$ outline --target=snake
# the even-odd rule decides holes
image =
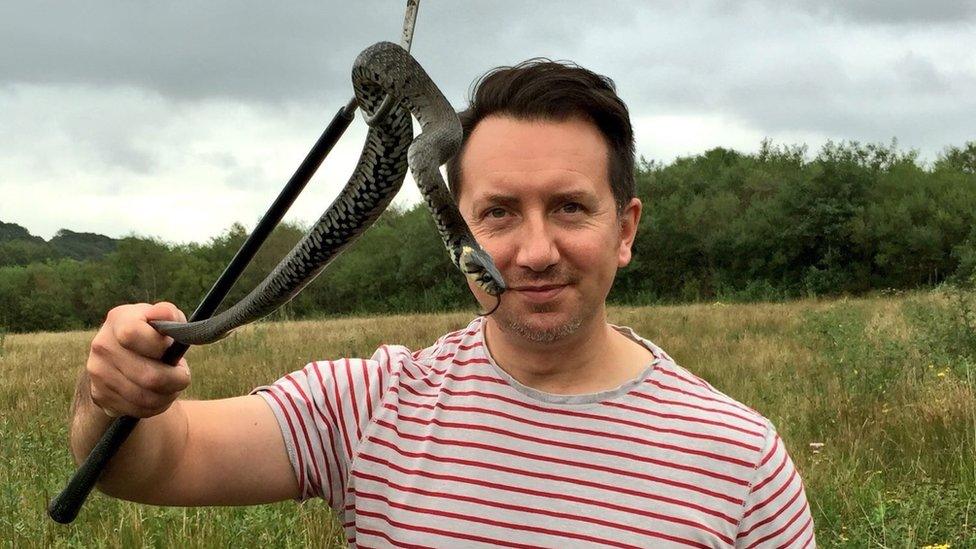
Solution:
[[[462,129],[456,112],[419,63],[399,45],[389,42],[379,42],[362,51],[353,63],[352,82],[357,102],[369,127],[366,139],[357,164],[347,183],[316,223],[268,275],[239,302],[210,318],[193,322],[149,321],[156,330],[180,343],[194,345],[210,343],[224,338],[234,329],[269,315],[296,296],[310,283],[344,250],[367,230],[388,206],[403,183],[408,166],[453,263],[477,287],[498,299],[506,289],[505,281],[490,256],[476,241],[458,209],[441,175],[440,167],[461,149]],[[414,139],[411,116],[418,120],[421,131]]]

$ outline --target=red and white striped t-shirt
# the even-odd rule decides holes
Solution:
[[[649,348],[655,358],[642,375],[614,390],[594,394],[565,396],[543,393],[520,384],[495,364],[485,348],[481,316],[464,329],[446,335],[424,350],[413,352],[401,346],[382,345],[371,358],[315,362],[255,391],[268,402],[279,422],[303,498],[322,497],[342,516],[349,543],[361,547],[477,547],[498,546],[539,547],[599,545],[622,547],[814,547],[813,522],[800,478],[771,422],[675,364],[665,352],[626,327],[618,330]]]

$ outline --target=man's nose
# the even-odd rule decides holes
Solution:
[[[527,268],[537,272],[542,272],[559,262],[559,254],[551,228],[543,219],[532,216],[526,218],[518,235],[516,261],[518,266]]]

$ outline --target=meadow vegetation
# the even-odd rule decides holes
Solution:
[[[872,298],[741,304],[719,302],[669,306],[614,307],[609,320],[632,327],[667,350],[676,360],[710,383],[769,417],[777,426],[803,476],[821,547],[915,547],[940,544],[976,548],[976,293],[949,289],[935,292],[879,295]],[[55,524],[44,515],[45,504],[74,470],[67,450],[66,417],[75,379],[84,360],[93,331],[62,333],[7,334],[0,355],[0,541],[8,547],[88,547],[341,546],[341,533],[321,501],[238,508],[158,508],[129,504],[94,494],[76,522],[68,527]],[[416,349],[470,320],[472,311],[440,314],[256,323],[218,344],[191,349],[188,357],[195,376],[188,398],[218,398],[242,394],[314,359],[369,355],[382,342],[399,342]]]

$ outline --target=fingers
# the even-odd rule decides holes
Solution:
[[[112,416],[111,412],[138,417],[148,417],[164,412],[190,383],[190,374],[185,358],[174,368],[157,360],[142,356],[111,342],[93,349],[87,366],[91,387],[92,401]]]
[[[148,324],[148,320],[165,320],[185,322],[186,317],[180,310],[170,303],[162,302],[154,305],[140,304],[117,307],[110,313],[105,325],[112,325],[114,339],[124,348],[139,355],[156,358],[160,357],[167,348],[173,344],[173,339],[158,333]]]
[[[173,304],[168,302],[159,302],[149,307],[146,312],[146,316],[147,320],[166,320],[182,322],[187,322],[185,314]]]
[[[114,390],[110,386],[92,381],[92,400],[108,417],[117,417],[123,415],[144,418],[153,416],[165,411],[176,398],[176,394],[167,396],[161,395],[151,395],[147,392],[142,391],[130,384],[124,385],[121,391]]]
[[[132,385],[142,390],[161,395],[176,394],[187,388],[190,383],[190,374],[185,359],[181,359],[180,363],[176,366],[171,366],[160,361],[140,356],[127,350],[122,350],[116,355],[121,359],[113,365],[118,373]],[[114,381],[115,389],[121,393],[124,385],[119,381]],[[115,380],[116,375],[109,378]]]
[[[190,373],[186,361],[181,359],[177,366],[170,366],[157,359],[173,340],[158,333],[148,324],[149,320],[186,321],[183,313],[170,303],[159,303],[155,305],[141,304],[117,307],[110,312],[105,323],[93,340],[86,368],[89,376],[92,401],[109,415],[129,415],[137,417],[150,417],[166,410],[190,382]]]

